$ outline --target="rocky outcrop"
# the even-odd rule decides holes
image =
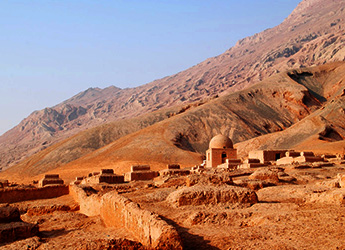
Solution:
[[[189,205],[195,205],[193,206],[202,205],[206,205],[227,204],[238,203],[253,204],[259,202],[256,193],[252,190],[245,188],[233,186],[224,185],[215,187],[216,186],[195,185],[195,186],[183,188],[172,193],[167,197],[167,201],[172,205],[177,207]]]
[[[204,185],[216,185],[214,186],[220,185],[227,184],[229,185],[233,183],[231,173],[227,172],[223,171],[225,172],[217,173],[210,173],[206,172],[199,174],[192,174],[187,176],[186,181],[186,185],[189,187],[193,186],[197,184]]]
[[[32,237],[38,233],[38,224],[32,224],[24,222],[20,219],[19,209],[8,205],[3,205],[5,206],[0,206],[0,243],[11,242],[20,239]]]
[[[4,205],[1,205],[0,208],[0,223],[16,222],[21,221],[20,216],[19,209],[15,207],[11,206],[8,204]]]
[[[278,173],[283,171],[279,169],[275,169],[263,168],[257,170],[252,174],[249,177],[249,179],[258,180],[265,180],[270,182],[277,183],[279,182]]]

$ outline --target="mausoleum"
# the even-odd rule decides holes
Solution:
[[[229,137],[219,134],[214,137],[211,140],[209,144],[209,148],[206,152],[206,167],[210,168],[214,168],[221,164],[226,163],[227,158],[229,160],[237,159],[237,150],[233,148],[233,143]]]

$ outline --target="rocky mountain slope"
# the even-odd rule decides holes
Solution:
[[[108,122],[133,117],[160,109],[164,107],[171,107],[199,101],[212,96],[225,94],[247,87],[276,73],[290,69],[323,64],[327,62],[344,60],[345,56],[344,30],[345,0],[303,0],[286,20],[281,24],[275,27],[241,40],[233,47],[224,53],[216,57],[208,59],[197,65],[179,73],[136,88],[122,89],[111,87],[104,89],[89,89],[54,107],[34,112],[17,126],[0,137],[0,167],[9,167],[29,156],[55,143],[71,136],[81,131]]]
[[[315,67],[282,72],[248,88],[216,98],[207,102],[174,109],[166,109],[143,116],[111,123],[85,131],[52,146],[32,156],[2,173],[2,178],[21,178],[26,177],[31,178],[49,171],[58,172],[66,179],[104,168],[114,168],[119,174],[128,171],[131,164],[149,164],[154,168],[159,169],[170,163],[178,163],[184,166],[191,166],[201,162],[210,140],[216,133],[224,133],[233,139],[235,143],[241,142],[237,146],[242,157],[250,150],[261,148],[292,148],[299,146],[303,149],[309,149],[308,140],[313,139],[313,146],[338,143],[344,143],[345,133],[345,122],[344,118],[345,102],[345,62],[339,62]],[[331,148],[323,148],[324,152],[333,152]],[[254,138],[247,142],[242,142]]]

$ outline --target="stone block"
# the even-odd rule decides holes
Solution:
[[[101,172],[101,174],[114,174],[114,170],[112,169],[102,169]]]
[[[49,179],[59,179],[59,174],[46,174],[44,178]]]
[[[44,178],[39,181],[39,187],[43,187],[47,185],[63,185],[64,183],[64,182],[61,178],[60,179],[58,174],[46,174]]]
[[[98,178],[99,178],[99,183],[104,183],[113,184],[124,183],[124,178],[123,174],[122,176],[120,175],[102,174],[98,176],[95,177]]]
[[[167,167],[167,169],[180,169],[180,165],[178,164],[168,164]]]
[[[39,187],[43,187],[47,185],[63,185],[64,183],[65,182],[61,179],[43,179],[39,181]]]
[[[148,171],[150,170],[150,166],[148,165],[132,165],[131,168],[131,172],[140,171]]]
[[[136,172],[131,172],[125,173],[125,178],[124,176],[125,181],[130,182],[128,181],[145,180],[151,180],[160,175],[159,174],[157,171],[134,171]]]

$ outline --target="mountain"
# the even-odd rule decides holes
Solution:
[[[134,117],[162,109],[181,105],[183,106],[218,95],[225,95],[252,85],[277,73],[294,68],[302,68],[314,65],[321,65],[327,62],[343,61],[345,57],[344,29],[345,1],[341,0],[303,0],[283,23],[275,27],[241,40],[233,47],[218,56],[208,59],[203,62],[177,74],[160,79],[136,88],[122,89],[111,87],[104,89],[89,89],[53,107],[34,112],[15,127],[0,137],[0,167],[6,168],[14,165],[29,156],[82,131],[109,122]]]
[[[261,82],[243,90],[228,94],[221,97],[187,106],[161,110],[140,117],[113,122],[85,131],[52,146],[30,157],[2,173],[2,178],[36,178],[46,172],[57,172],[67,180],[72,180],[75,176],[84,175],[93,171],[98,171],[102,168],[114,168],[119,174],[128,171],[131,164],[150,164],[153,169],[160,169],[171,163],[178,163],[185,167],[201,163],[210,140],[215,134],[222,133],[232,138],[238,148],[240,156],[244,156],[250,150],[262,148],[272,149],[276,148],[321,149],[325,152],[339,152],[344,144],[345,134],[345,62],[338,62],[320,66],[287,71],[272,76]]]

